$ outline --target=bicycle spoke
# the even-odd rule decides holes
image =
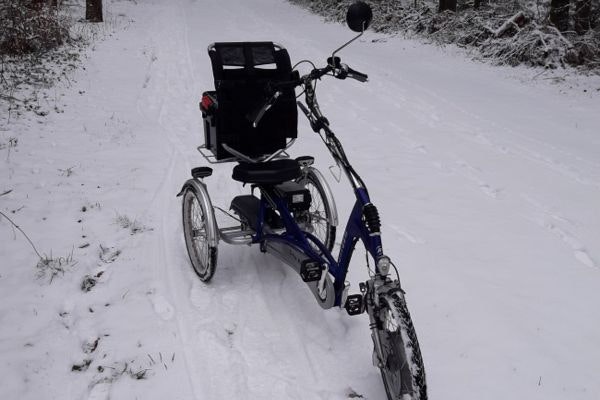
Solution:
[[[306,183],[306,188],[308,189],[311,196],[311,204],[308,213],[308,224],[307,231],[311,232],[316,237],[324,244],[327,246],[329,239],[329,225],[327,215],[326,202],[321,191],[314,181],[308,180]]]

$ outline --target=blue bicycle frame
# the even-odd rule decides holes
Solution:
[[[261,198],[256,233],[252,239],[252,243],[263,243],[267,241],[280,242],[299,251],[312,260],[328,266],[328,270],[334,278],[333,286],[335,291],[334,306],[341,306],[347,272],[356,243],[360,239],[374,260],[375,274],[381,274],[378,261],[383,257],[382,243],[379,226],[375,229],[369,229],[365,216],[365,212],[367,205],[377,214],[376,208],[371,204],[365,184],[354,170],[347,159],[342,146],[329,126],[327,119],[322,115],[316,97],[312,82],[334,69],[329,64],[326,68],[314,71],[300,78],[303,85],[306,101],[308,108],[298,101],[298,105],[308,119],[313,130],[320,135],[333,157],[346,174],[354,190],[356,200],[345,229],[338,257],[336,261],[331,253],[321,241],[309,232],[302,231],[288,209],[284,200],[266,188],[261,188]],[[266,213],[269,207],[277,209],[279,213],[286,231],[279,234],[264,233]],[[320,134],[321,130],[325,133],[325,138]],[[375,214],[378,225],[380,218]],[[315,251],[315,245],[320,252]]]
[[[345,280],[356,243],[360,239],[375,261],[376,274],[380,272],[377,268],[377,260],[383,256],[381,237],[379,233],[370,233],[363,219],[363,211],[365,206],[371,203],[366,188],[358,187],[355,191],[356,201],[348,220],[337,261],[320,240],[310,233],[302,230],[298,225],[288,209],[284,200],[266,189],[261,188],[262,193],[256,233],[253,237],[253,243],[261,243],[266,240],[270,241],[281,242],[298,250],[314,261],[319,262],[320,265],[328,265],[329,271],[334,278],[335,300],[333,306],[342,306],[342,296],[345,285]],[[266,197],[268,197],[278,210],[286,231],[279,234],[267,234],[263,232],[267,210],[270,204]],[[319,249],[321,253],[317,252],[311,242]]]

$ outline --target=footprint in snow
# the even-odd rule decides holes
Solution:
[[[172,305],[168,302],[164,296],[150,292],[149,295],[155,312],[165,321],[169,320],[173,317],[174,313],[174,309]]]
[[[559,238],[567,245],[572,249],[574,258],[586,266],[592,268],[597,268],[598,266],[589,254],[584,246],[577,238],[573,236],[565,230],[550,222],[544,222],[540,224],[540,225]]]
[[[202,287],[200,283],[196,280],[192,283],[192,287],[190,290],[190,300],[193,305],[198,308],[205,308],[210,302],[209,296],[207,291],[205,287]]]
[[[480,181],[479,186],[480,188],[483,192],[485,194],[492,198],[497,199],[502,190],[502,189],[495,188],[486,183]]]
[[[106,382],[101,382],[95,384],[91,389],[87,400],[106,400],[110,399],[110,394],[111,384]]]
[[[391,228],[398,234],[403,237],[411,243],[415,244],[419,244],[421,245],[426,243],[426,241],[418,236],[412,233],[405,231],[394,225],[390,225]]]

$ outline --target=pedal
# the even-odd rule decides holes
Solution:
[[[355,294],[353,295],[349,295],[346,300],[344,307],[349,315],[354,316],[352,315],[357,315],[361,314],[364,310],[363,303],[363,298],[362,294]]]
[[[304,260],[301,265],[300,274],[301,277],[304,282],[308,282],[319,281],[321,278],[322,273],[322,269],[321,265],[317,262],[308,260]]]

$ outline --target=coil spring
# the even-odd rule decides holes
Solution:
[[[366,226],[371,234],[378,233],[380,232],[381,224],[380,219],[377,208],[373,204],[369,203],[369,204],[365,205],[363,209],[363,214],[365,221]]]

